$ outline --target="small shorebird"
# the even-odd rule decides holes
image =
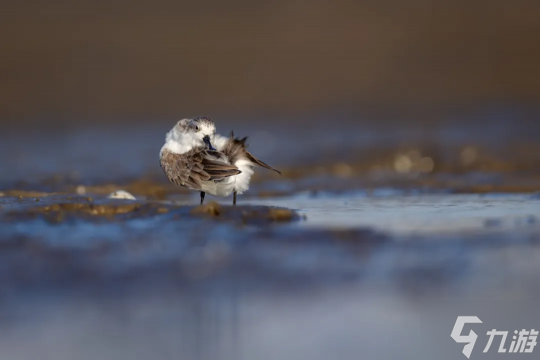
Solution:
[[[216,196],[228,196],[233,192],[233,205],[236,205],[236,194],[241,194],[248,189],[254,166],[260,166],[275,171],[281,175],[281,172],[254,157],[246,148],[246,136],[242,139],[235,138],[233,132],[228,138],[215,133],[215,126],[212,120],[206,117],[197,117],[190,119],[181,119],[166,135],[165,143],[160,152],[160,164],[165,174],[172,183],[200,192],[201,204],[203,203],[206,193]]]

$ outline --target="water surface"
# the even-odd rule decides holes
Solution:
[[[381,133],[367,131],[342,137],[322,136],[328,129],[313,127],[314,137],[303,140],[306,151],[298,152],[298,138],[270,127],[254,134],[253,152],[285,172],[283,178],[259,171],[249,192],[239,197],[237,207],[231,207],[232,200],[207,197],[207,206],[198,207],[199,195],[168,185],[156,162],[163,130],[155,127],[127,130],[120,139],[114,129],[74,131],[51,147],[46,136],[35,136],[26,148],[13,138],[0,142],[2,166],[11,170],[0,175],[0,332],[0,347],[6,359],[48,358],[57,360],[86,359],[307,359],[462,358],[461,349],[449,336],[458,315],[477,315],[485,322],[474,329],[480,335],[473,356],[481,358],[488,328],[507,330],[540,328],[536,301],[540,295],[540,179],[534,145],[515,146],[514,139],[523,137],[509,133],[504,147],[497,138],[444,129],[427,139],[422,131]],[[129,190],[138,199],[131,201],[106,199],[107,194],[119,189]],[[324,141],[311,150],[318,133]]]

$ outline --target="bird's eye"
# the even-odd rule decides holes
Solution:
[[[195,126],[195,130],[198,131],[200,130],[199,126]]]

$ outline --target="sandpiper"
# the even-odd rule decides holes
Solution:
[[[236,195],[241,194],[248,189],[254,166],[260,166],[275,171],[281,175],[281,172],[254,157],[247,149],[246,141],[247,137],[241,139],[235,138],[232,132],[229,138],[216,134],[216,129],[213,121],[205,116],[188,119],[183,119],[177,122],[173,128],[166,134],[165,142],[160,152],[160,164],[165,174],[172,183],[199,192],[202,205],[206,194],[225,197],[233,193],[233,205],[236,205]]]

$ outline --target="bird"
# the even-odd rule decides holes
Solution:
[[[206,193],[216,196],[226,197],[233,193],[233,205],[236,205],[237,194],[241,194],[248,190],[251,177],[253,173],[253,167],[257,166],[272,170],[281,175],[280,171],[253,156],[247,149],[247,137],[236,139],[233,132],[227,137],[217,134],[214,122],[209,117],[195,117],[180,119],[166,135],[165,142],[160,151],[160,165],[169,181],[176,185],[200,192],[200,204],[203,204]]]

